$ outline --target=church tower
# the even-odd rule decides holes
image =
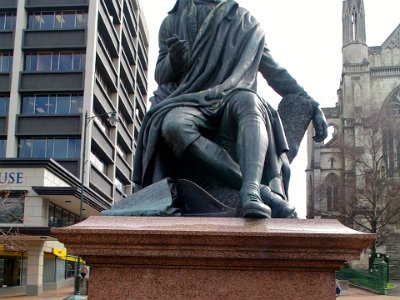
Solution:
[[[368,48],[366,44],[365,14],[365,13],[363,0],[345,0],[343,3],[342,22],[343,30],[343,63],[364,63],[368,58]]]
[[[400,183],[400,137],[396,136],[396,131],[389,124],[398,124],[400,116],[400,23],[381,45],[367,46],[366,36],[364,0],[343,0],[342,21],[343,42],[342,49],[342,73],[336,106],[323,108],[327,121],[333,132],[332,137],[321,143],[313,142],[314,130],[311,125],[308,134],[307,199],[307,218],[335,218],[351,227],[355,226],[354,218],[372,228],[376,218],[369,222],[365,215],[368,199],[372,199],[372,192],[385,194],[382,189],[378,190],[371,180],[371,174],[379,175],[378,181],[380,185]],[[390,278],[398,278],[400,273],[400,256],[398,248],[400,237],[400,224],[385,227],[391,234],[382,240],[386,248],[386,252],[391,258]],[[385,208],[389,215],[396,211],[388,203],[388,197],[382,197],[373,203]],[[367,122],[380,115],[385,122]],[[379,29],[379,24],[375,24],[375,29]]]
[[[365,18],[365,14],[363,0],[347,0],[343,2],[343,47],[351,43],[361,43],[366,44]]]

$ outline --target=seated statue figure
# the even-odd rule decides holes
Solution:
[[[312,112],[308,120],[304,120],[307,126],[312,120],[316,132],[314,139],[321,142],[327,135],[327,125],[325,117],[317,102],[312,99],[288,72],[274,61],[266,44],[263,30],[257,20],[245,9],[232,0],[178,0],[162,23],[159,33],[159,53],[155,74],[158,87],[151,99],[152,105],[144,118],[138,140],[134,168],[134,181],[138,189],[148,186],[166,177],[178,178],[177,169],[192,168],[190,162],[195,162],[226,185],[239,192],[243,217],[258,218],[290,217],[296,209],[287,202],[289,174],[288,144],[279,113],[257,94],[257,73],[260,72],[270,86],[282,97],[294,96],[297,102],[310,108]]]

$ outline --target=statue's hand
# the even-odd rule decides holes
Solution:
[[[179,66],[183,66],[186,60],[186,56],[188,52],[188,45],[187,41],[178,39],[178,36],[174,35],[173,37],[169,38],[166,42],[169,49],[170,58],[174,64]]]
[[[327,136],[328,132],[328,125],[324,114],[322,110],[318,107],[314,110],[313,117],[313,125],[315,130],[315,134],[313,138],[315,142],[322,142]]]

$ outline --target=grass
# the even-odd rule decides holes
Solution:
[[[396,287],[396,284],[392,283],[393,282],[388,282],[386,286],[386,289],[392,289]]]

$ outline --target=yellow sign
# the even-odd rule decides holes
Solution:
[[[67,251],[66,249],[54,248],[53,249],[53,254],[59,257],[66,257],[67,255]]]

